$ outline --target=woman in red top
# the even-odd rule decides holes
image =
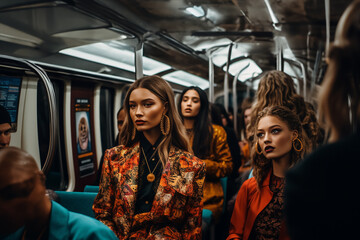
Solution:
[[[284,177],[287,169],[297,163],[302,157],[305,147],[301,135],[301,126],[300,121],[294,113],[285,107],[281,106],[274,106],[266,108],[259,114],[255,124],[254,146],[252,150],[254,173],[254,177],[244,182],[238,194],[231,220],[228,240],[233,239],[285,239],[282,235],[283,216],[282,215],[283,203]]]

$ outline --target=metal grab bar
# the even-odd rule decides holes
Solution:
[[[50,117],[49,132],[50,130],[49,139],[49,144],[48,151],[45,162],[42,168],[42,172],[46,175],[50,168],[51,167],[55,151],[56,142],[56,138],[55,136],[57,131],[58,123],[58,119],[56,109],[55,97],[55,92],[52,84],[49,78],[43,69],[27,60],[5,55],[0,55],[0,59],[4,59],[20,63],[25,65],[34,71],[40,78],[43,82],[48,96],[50,112]]]
[[[300,67],[302,72],[303,78],[303,94],[304,100],[308,101],[307,96],[307,80],[305,67],[303,63],[297,60],[287,59],[289,58],[284,58],[284,61],[286,61],[291,64],[298,64]]]
[[[248,64],[238,71],[239,72],[235,75],[232,86],[232,95],[233,113],[234,118],[233,125],[235,132],[238,133],[237,130],[238,130],[237,127],[238,126],[237,121],[237,111],[238,107],[237,100],[237,86],[238,78],[243,71],[249,67],[250,63],[248,63]]]
[[[227,112],[229,111],[229,93],[229,86],[228,77],[230,65],[231,59],[232,49],[234,44],[232,42],[229,47],[228,55],[227,57],[226,70],[224,78],[224,106]]]

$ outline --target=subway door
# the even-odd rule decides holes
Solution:
[[[67,104],[67,111],[70,121],[64,121],[71,125],[70,126],[71,132],[66,134],[67,135],[66,139],[71,138],[71,146],[67,145],[67,148],[71,148],[72,156],[72,161],[68,161],[70,173],[70,182],[68,191],[83,191],[85,185],[91,185],[95,183],[96,179],[98,166],[97,161],[98,146],[100,145],[100,151],[101,149],[101,140],[95,134],[99,127],[99,123],[94,120],[94,112],[98,110],[98,106],[94,106],[95,100],[95,85],[90,82],[81,82],[71,81],[71,95],[70,100]],[[67,83],[67,91],[69,94],[69,83]]]

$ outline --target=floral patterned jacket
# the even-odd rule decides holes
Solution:
[[[105,224],[116,233],[119,239],[201,239],[202,210],[203,206],[202,200],[203,194],[203,187],[205,175],[205,164],[200,160],[189,153],[174,147],[170,149],[168,161],[163,169],[162,176],[150,212],[134,215],[137,192],[139,157],[139,142],[130,147],[118,146],[106,151],[104,158],[104,163],[102,171],[102,177],[99,188],[99,192],[94,202],[93,208],[96,218]]]

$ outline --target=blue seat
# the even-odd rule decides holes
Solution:
[[[222,213],[224,214],[226,210],[227,204],[227,197],[226,199],[227,193],[227,183],[228,177],[222,177],[224,178],[220,178],[220,182],[222,186],[224,195],[223,209]]]
[[[205,223],[209,226],[211,225],[212,219],[212,211],[211,211],[207,209],[203,209],[202,214],[202,218]]]
[[[96,194],[99,190],[99,186],[86,185],[84,189],[84,192],[96,192]]]
[[[73,212],[80,213],[94,218],[95,216],[93,210],[92,211],[92,206],[97,195],[97,193],[91,192],[73,192],[59,191],[55,191],[57,194],[59,199],[58,202],[60,204],[64,207]]]

